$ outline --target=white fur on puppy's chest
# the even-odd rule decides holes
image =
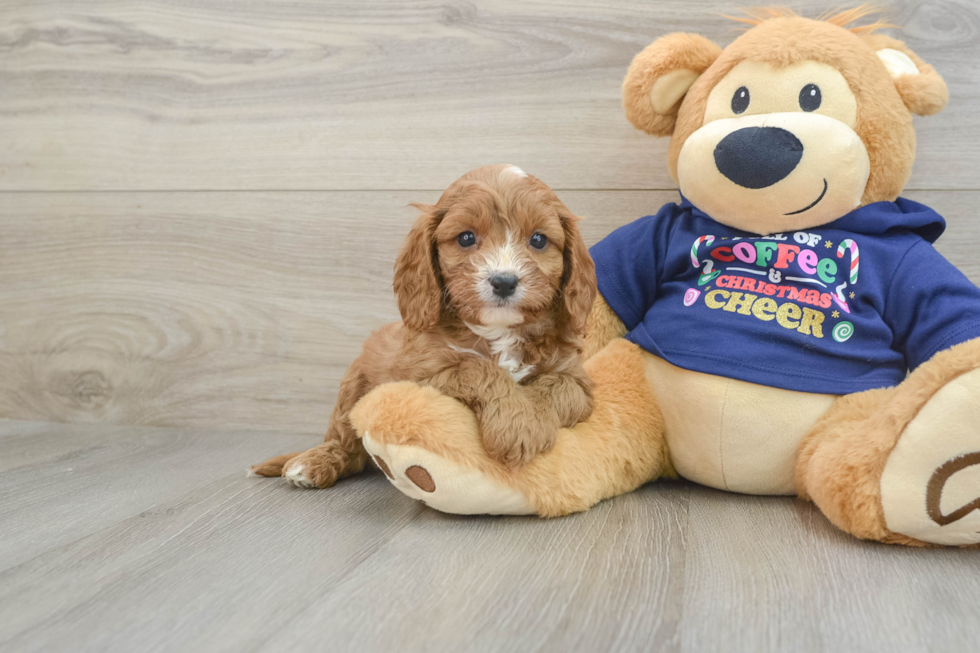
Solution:
[[[515,382],[519,382],[534,371],[534,365],[522,365],[523,353],[523,340],[511,329],[506,327],[486,326],[466,324],[472,331],[488,342],[491,351],[491,355],[495,357],[498,366],[505,370]]]

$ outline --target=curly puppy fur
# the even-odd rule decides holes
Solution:
[[[496,165],[471,171],[452,184],[434,205],[414,205],[421,211],[395,264],[394,288],[403,322],[383,326],[365,341],[362,352],[343,378],[324,443],[304,453],[280,455],[252,468],[255,475],[301,477],[300,485],[322,488],[363,469],[368,458],[350,423],[349,414],[359,399],[381,383],[411,381],[432,387],[472,408],[479,423],[484,445],[491,457],[511,467],[527,463],[538,453],[552,448],[559,428],[571,426],[587,418],[593,410],[592,385],[582,365],[583,336],[597,291],[594,267],[576,225],[577,219],[544,183],[514,166]],[[503,296],[494,282],[502,276],[517,281],[510,295]]]

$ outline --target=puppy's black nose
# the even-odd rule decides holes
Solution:
[[[512,295],[515,291],[519,281],[518,277],[513,274],[496,274],[490,277],[490,283],[493,289],[493,294],[501,298],[506,298]]]
[[[746,127],[733,132],[724,137],[715,148],[714,155],[717,168],[726,177],[737,185],[752,189],[759,189],[771,186],[788,176],[797,166],[803,155],[803,145],[790,131],[776,127]]]

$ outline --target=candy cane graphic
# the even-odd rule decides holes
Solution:
[[[852,285],[858,281],[859,263],[859,249],[857,244],[851,239],[845,239],[840,244],[837,250],[837,257],[842,258],[845,251],[850,250],[851,256],[851,263],[849,277],[849,281]],[[836,294],[833,298],[840,308],[846,312],[850,312],[849,308],[843,295],[843,290],[848,286],[848,281],[845,281],[836,287]]]
[[[858,282],[859,258],[859,249],[857,244],[851,239],[845,239],[840,244],[837,250],[837,257],[842,258],[845,251],[849,249],[851,254],[851,262],[849,280],[852,285]]]
[[[700,263],[698,259],[698,250],[701,244],[704,243],[709,246],[713,243],[715,239],[713,235],[706,235],[700,237],[694,241],[691,250],[691,260],[694,267],[700,268]]]
[[[712,281],[720,275],[720,271],[713,270],[713,261],[709,260],[706,260],[701,275],[699,276],[698,285],[703,286]]]
[[[850,310],[842,293],[843,289],[847,287],[847,283],[846,281],[837,286],[836,294],[831,297],[844,312],[850,313]]]

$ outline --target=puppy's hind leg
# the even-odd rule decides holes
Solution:
[[[303,452],[294,452],[273,457],[257,465],[252,466],[249,471],[251,475],[267,477],[276,477],[281,476],[282,470],[286,463]]]
[[[326,442],[296,456],[286,463],[281,473],[287,482],[297,487],[323,489],[333,485],[342,478],[361,472],[367,461],[367,454],[358,440],[356,450],[352,450],[339,446],[334,442]]]
[[[368,456],[349,421],[349,412],[370,387],[368,381],[352,367],[342,382],[324,442],[316,447],[287,459],[282,465],[281,475],[293,486],[308,488],[324,488],[332,486],[339,479],[358,473],[364,469]]]

